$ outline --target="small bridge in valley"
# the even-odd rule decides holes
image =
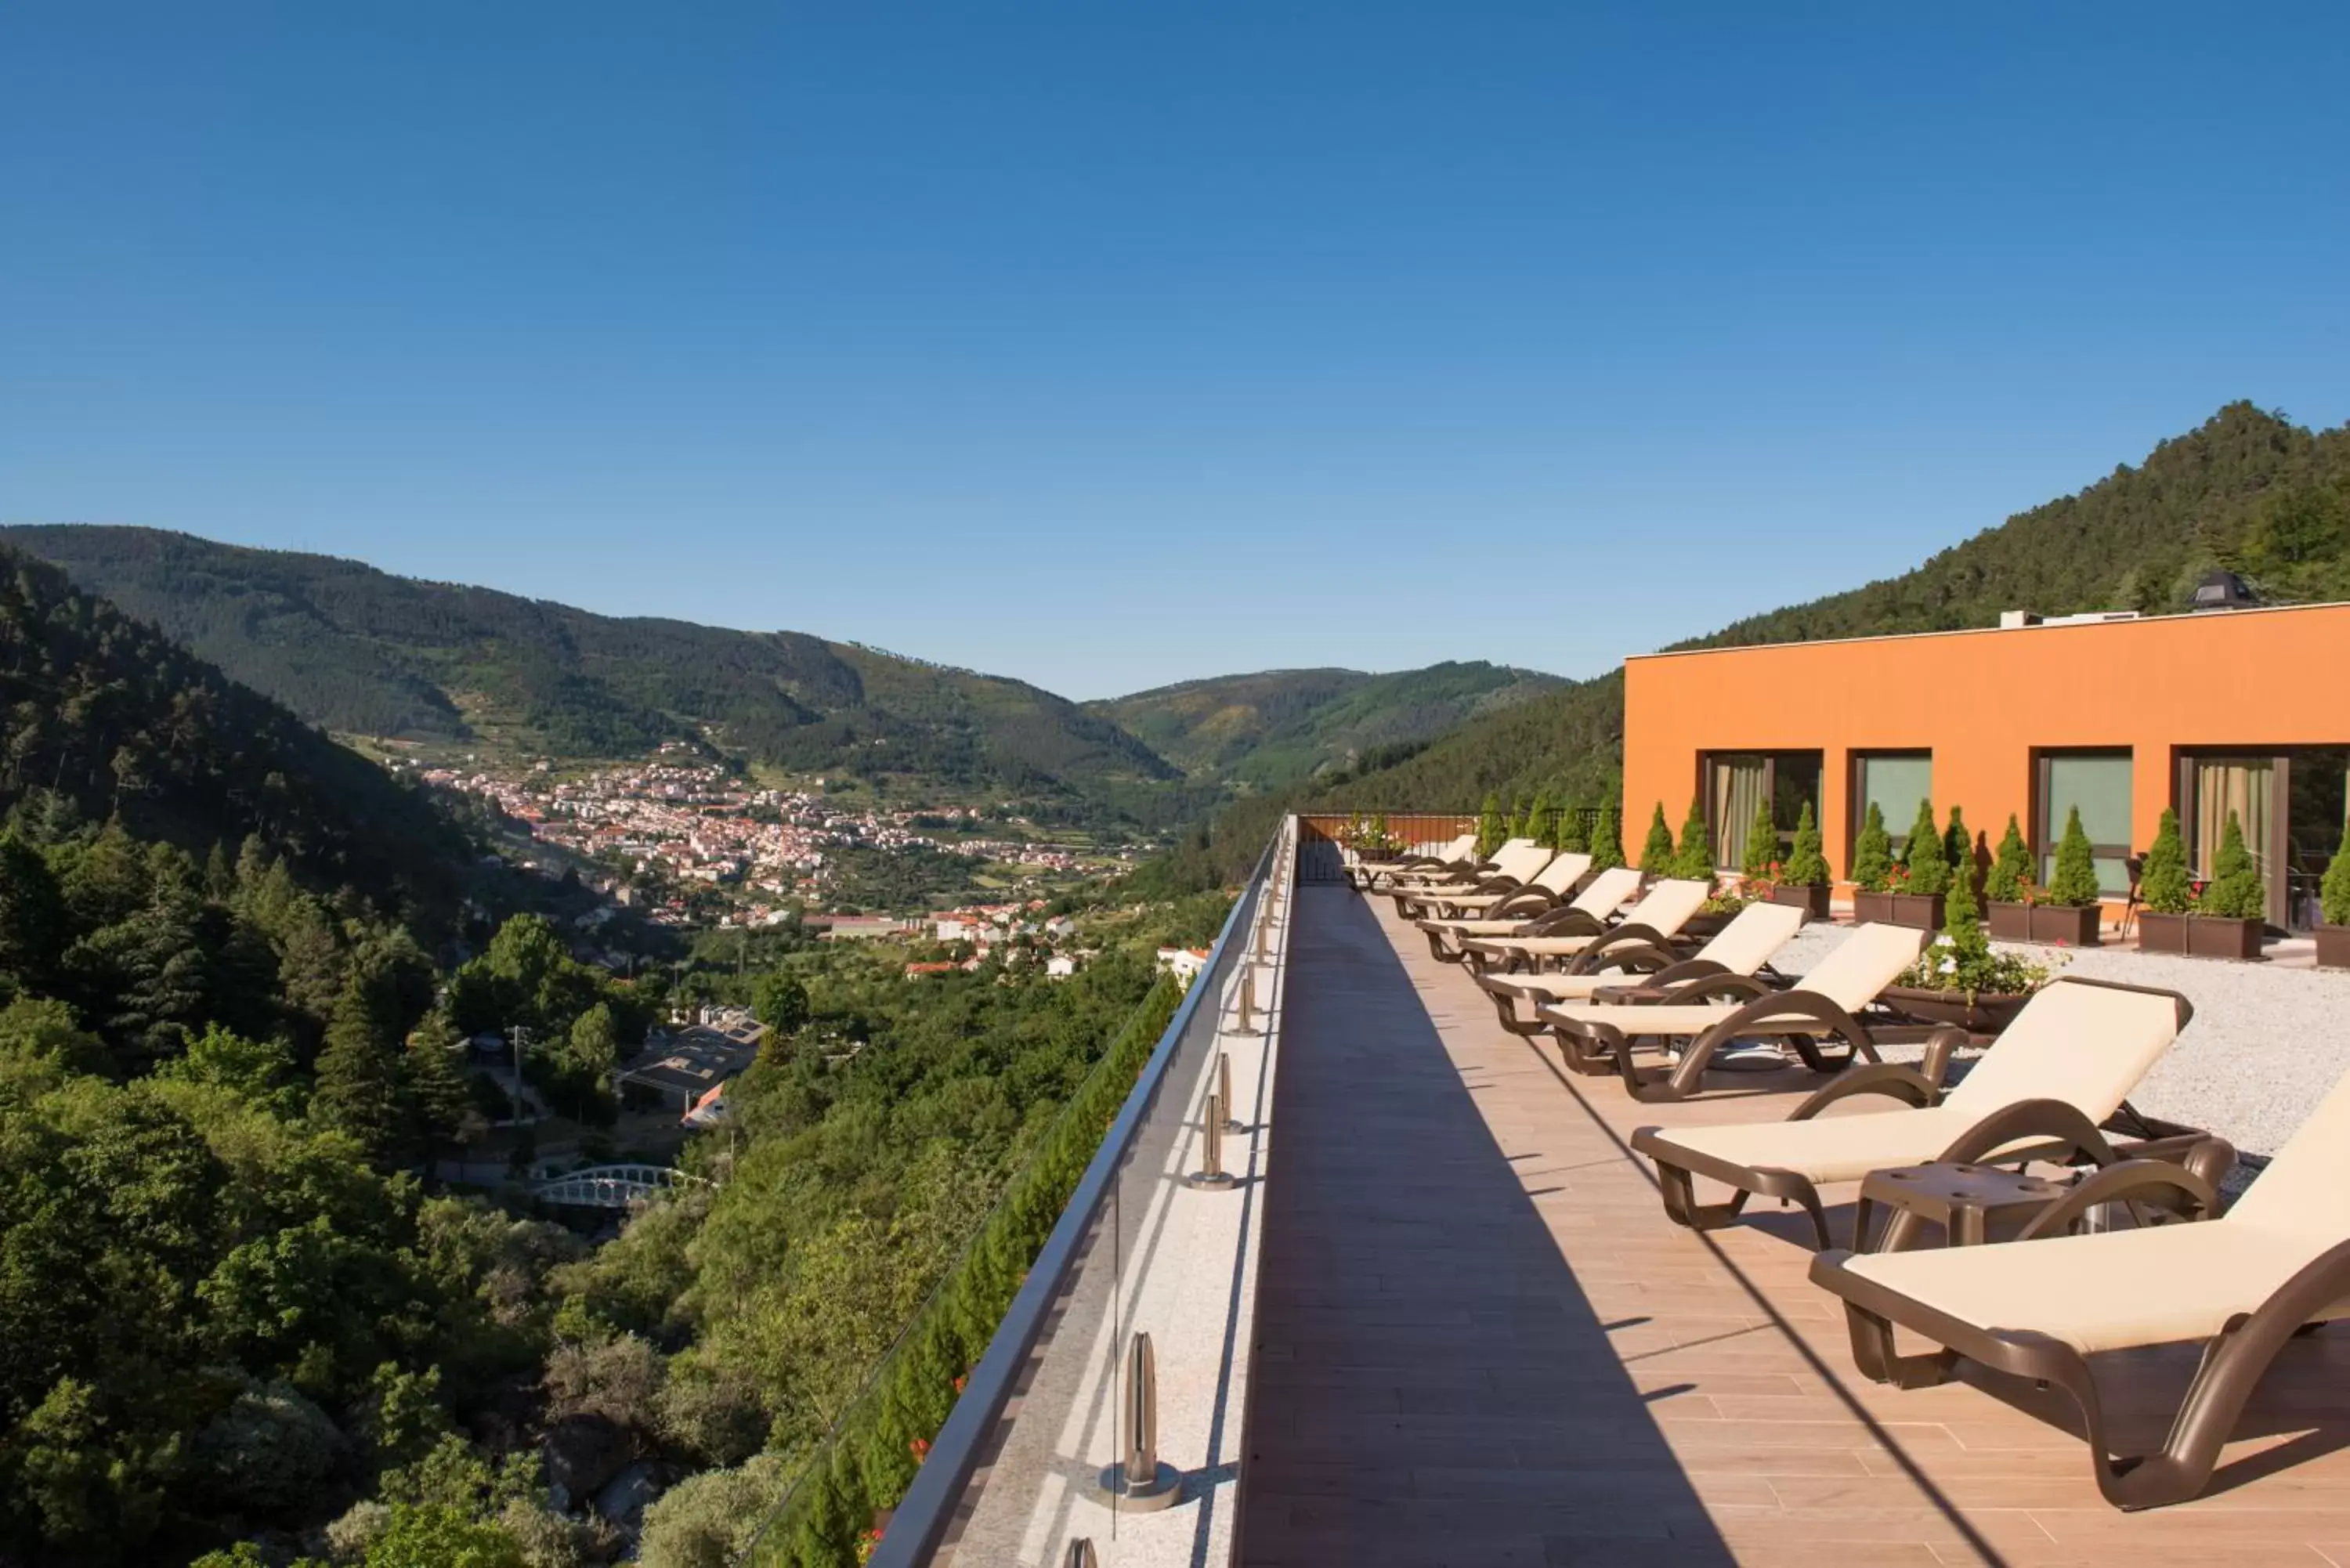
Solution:
[[[559,1206],[624,1210],[679,1188],[711,1185],[704,1179],[667,1167],[646,1164],[612,1164],[585,1168],[534,1184],[530,1190],[538,1199]]]

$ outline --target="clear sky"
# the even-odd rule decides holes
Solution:
[[[1746,613],[1899,569],[2012,512],[2084,485],[2239,397],[2324,425],[2350,415],[2350,6],[1282,4],[602,5],[15,1],[0,10],[0,519],[134,523],[359,556],[390,569],[635,612],[848,638],[1091,696],[1239,669],[1484,657],[1575,675]]]

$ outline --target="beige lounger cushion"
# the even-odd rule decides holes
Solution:
[[[1821,994],[1849,1012],[1864,1007],[1913,961],[1927,938],[1922,930],[1872,923],[1858,928],[1799,981],[1798,989]],[[1628,1035],[1700,1033],[1736,1010],[1738,1003],[1622,1005],[1586,1002],[1544,1007],[1544,1016],[1614,1024]],[[1771,1032],[1767,1017],[1755,1019],[1757,1033]],[[1796,1032],[1806,1020],[1795,1019],[1790,1032]]]
[[[2058,1099],[2076,1106],[2094,1125],[2111,1116],[2177,1036],[2176,1004],[2168,995],[2058,981],[2041,991],[1939,1106],[1828,1115],[1808,1121],[1679,1127],[1660,1136],[1671,1145],[1739,1164],[1794,1171],[1817,1183],[1859,1179],[1869,1171],[1930,1160],[1975,1125],[2003,1106],[2027,1099]]]
[[[1750,976],[1780,950],[1800,928],[1804,916],[1799,906],[1757,903],[1747,906],[1694,956],[1720,964],[1729,973]],[[1588,999],[1601,986],[1640,983],[1641,977],[1616,971],[1577,975],[1522,975],[1488,977],[1497,985],[1506,986],[1530,1000],[1569,1001]],[[1507,950],[1520,944],[1487,943],[1488,950]]]
[[[1856,1256],[1847,1265],[1853,1272],[1978,1327],[2035,1331],[2059,1338],[2085,1353],[2209,1337],[2236,1314],[2251,1312],[2294,1273],[2350,1234],[2350,1077],[2331,1091],[2230,1210],[2220,1220],[1980,1247]],[[2328,1315],[2350,1315],[2350,1303],[2341,1303]]]

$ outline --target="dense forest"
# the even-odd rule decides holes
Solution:
[[[2001,610],[2027,607],[2049,615],[2107,608],[2181,614],[2199,579],[2215,568],[2237,571],[2271,604],[2350,599],[2350,427],[2314,432],[2242,401],[2081,491],[2010,518],[1896,577],[1743,620],[1676,648],[1717,647],[1995,625]],[[1471,720],[1427,745],[1233,804],[1214,825],[1195,831],[1136,885],[1163,891],[1230,878],[1251,863],[1282,810],[1472,811],[1489,792],[1514,801],[1545,793],[1553,801],[1595,803],[1619,786],[1624,685],[1620,670]]]
[[[39,524],[7,531],[18,546],[63,566],[85,587],[148,619],[229,673],[332,731],[372,735],[500,741],[566,757],[633,757],[669,739],[715,744],[735,756],[804,771],[914,777],[956,787],[1149,807],[1178,770],[1110,722],[1035,687],[790,632],[743,632],[664,619],[612,618],[490,590],[398,577],[350,560],[241,547],[149,529]]]

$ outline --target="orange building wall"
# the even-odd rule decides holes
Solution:
[[[2144,848],[2174,797],[2178,751],[2350,743],[2350,605],[2172,617],[2076,627],[2036,627],[1657,655],[1627,660],[1624,821],[1627,848],[1635,846],[1658,801],[1677,826],[1699,788],[1700,753],[1820,749],[1823,753],[1821,829],[1830,866],[1840,877],[1849,863],[1851,753],[1878,750],[1930,749],[1937,813],[1960,805],[1970,827],[1995,844],[2012,811],[2032,836],[2033,751],[2055,747],[2128,748],[2133,752],[2133,846]]]

